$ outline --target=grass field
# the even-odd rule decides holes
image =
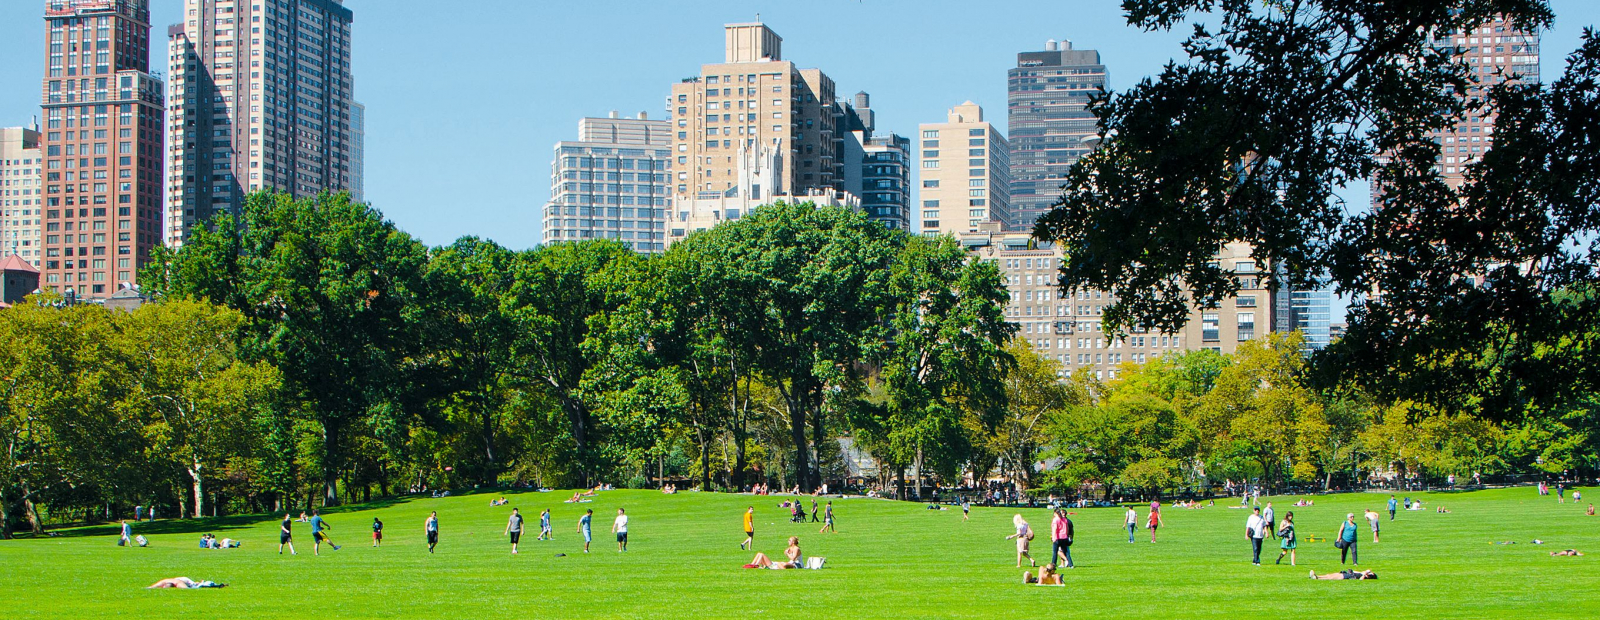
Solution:
[[[1008,535],[1014,510],[974,508],[971,522],[962,523],[960,510],[928,511],[922,505],[860,498],[834,499],[839,534],[818,536],[816,524],[789,524],[777,497],[614,490],[583,506],[561,503],[571,492],[509,494],[528,519],[522,554],[512,558],[502,533],[510,507],[489,508],[490,495],[411,499],[339,509],[326,515],[343,550],[311,555],[309,527],[296,523],[299,556],[277,555],[277,519],[265,516],[143,524],[134,530],[151,538],[150,548],[117,548],[113,527],[84,528],[55,537],[0,542],[1,607],[36,618],[684,618],[773,616],[789,618],[1022,617],[1181,617],[1496,618],[1594,617],[1600,606],[1600,518],[1526,488],[1422,495],[1429,509],[1383,520],[1382,543],[1373,544],[1363,522],[1361,560],[1381,577],[1371,582],[1311,581],[1306,571],[1336,571],[1339,552],[1327,542],[1305,542],[1306,536],[1330,537],[1347,512],[1382,508],[1387,495],[1365,494],[1318,497],[1314,507],[1289,508],[1292,499],[1273,498],[1279,515],[1294,510],[1302,539],[1298,567],[1272,565],[1277,544],[1269,538],[1262,568],[1250,566],[1244,509],[1166,509],[1157,544],[1142,530],[1135,544],[1128,543],[1120,509],[1076,509],[1075,562],[1063,589],[1021,585]],[[757,549],[778,556],[788,535],[799,535],[807,556],[825,556],[829,565],[822,571],[741,570],[752,554],[741,550],[740,513],[753,502],[757,509]],[[177,575],[229,583],[221,590],[144,590],[142,585]],[[619,554],[608,530],[618,505],[632,516],[630,551]],[[584,507],[596,510],[594,552],[583,555],[576,522]],[[430,510],[439,510],[442,536],[437,554],[428,555],[421,526]],[[1048,554],[1047,511],[1027,510],[1022,513],[1041,533],[1033,548],[1040,560]],[[242,548],[217,552],[196,548],[201,532],[243,540]],[[553,509],[555,541],[537,542],[538,513]],[[370,548],[370,522],[375,515],[387,525],[383,548]],[[1583,557],[1550,557],[1547,552],[1569,547],[1595,554]],[[1438,504],[1454,512],[1436,515]]]

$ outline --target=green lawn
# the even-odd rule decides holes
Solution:
[[[1326,542],[1304,542],[1305,535],[1330,536],[1347,511],[1382,510],[1386,494],[1317,497],[1315,507],[1291,508],[1289,499],[1274,498],[1279,515],[1294,510],[1302,537],[1299,567],[1272,565],[1276,543],[1261,568],[1250,566],[1244,511],[1218,506],[1202,510],[1166,509],[1159,543],[1127,542],[1120,509],[1077,509],[1076,569],[1067,572],[1067,588],[1022,586],[1008,535],[1013,510],[974,508],[971,522],[962,523],[960,511],[928,511],[921,505],[859,498],[835,500],[839,534],[817,535],[817,525],[789,524],[775,497],[640,491],[607,491],[589,505],[562,504],[571,492],[510,494],[529,521],[521,555],[513,558],[502,534],[509,507],[489,508],[490,495],[411,499],[326,514],[343,549],[311,556],[309,527],[296,523],[299,556],[276,554],[276,518],[240,517],[214,522],[164,522],[135,528],[152,540],[149,548],[119,548],[109,526],[68,532],[65,536],[0,542],[2,608],[33,618],[553,618],[677,618],[777,616],[786,618],[1027,617],[1329,617],[1380,620],[1411,617],[1593,617],[1600,609],[1600,519],[1527,488],[1423,495],[1429,509],[1383,522],[1383,542],[1373,545],[1363,523],[1362,565],[1380,573],[1376,582],[1310,581],[1306,570],[1336,571],[1339,552]],[[784,536],[799,535],[807,554],[829,559],[823,571],[741,570],[752,554],[741,550],[740,512],[753,501],[757,508],[757,549],[778,556]],[[222,590],[143,590],[156,579],[180,575],[231,584]],[[630,551],[618,554],[608,529],[618,505],[632,515]],[[575,520],[588,507],[596,509],[594,553],[583,555]],[[436,555],[427,554],[421,526],[430,509],[440,512],[442,540]],[[217,552],[196,548],[200,532],[244,540],[242,548]],[[537,543],[537,514],[546,507],[553,509],[556,540]],[[370,548],[371,517],[385,521],[387,540],[381,549]],[[1045,510],[1023,511],[1043,535],[1049,522]],[[1547,552],[1569,547],[1595,555],[1551,558]],[[1038,557],[1049,553],[1046,533],[1033,544]],[[1442,503],[1452,514],[1433,513]]]

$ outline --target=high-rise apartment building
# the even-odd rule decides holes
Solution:
[[[869,137],[862,146],[863,151],[860,195],[862,211],[871,219],[880,222],[889,228],[906,231],[911,231],[909,212],[910,195],[911,139],[892,133],[884,135]]]
[[[664,251],[666,242],[666,221],[672,201],[669,190],[671,151],[670,125],[667,121],[649,120],[643,112],[635,119],[619,118],[614,111],[609,118],[584,118],[579,121],[578,140],[557,143],[551,169],[551,201],[544,206],[542,236],[545,244],[600,238],[616,239],[633,247],[636,251],[650,253]]]
[[[958,233],[958,240],[975,258],[992,262],[999,268],[1011,298],[1005,311],[1008,321],[1018,325],[1017,337],[1025,340],[1041,355],[1060,363],[1060,376],[1086,369],[1099,378],[1116,378],[1123,363],[1143,364],[1165,354],[1204,349],[1233,354],[1240,343],[1263,336],[1272,330],[1277,293],[1262,277],[1262,272],[1249,257],[1249,245],[1231,244],[1216,256],[1219,265],[1236,273],[1242,286],[1239,297],[1203,307],[1194,307],[1187,327],[1172,333],[1136,331],[1119,338],[1106,333],[1101,324],[1104,308],[1115,302],[1115,297],[1101,290],[1062,291],[1059,286],[1059,270],[1064,253],[1054,244],[1033,239],[1030,231],[1002,231],[1002,223],[992,222],[981,225],[979,231]]]
[[[15,255],[37,269],[42,253],[41,236],[43,213],[42,159],[37,128],[0,128],[0,257]]]
[[[1107,87],[1108,73],[1096,50],[1073,50],[1071,41],[1046,41],[1045,51],[1018,53],[1016,67],[1007,71],[1008,105],[1008,129],[1010,150],[1011,216],[1010,227],[1019,230],[1032,230],[1035,220],[1048,211],[1061,194],[1060,188],[1071,165],[1092,148],[1083,141],[1097,134],[1096,119],[1088,109],[1090,98]]]
[[[737,187],[740,153],[774,152],[777,156],[773,179],[777,187],[762,188],[762,194],[803,194],[844,191],[845,164],[833,81],[818,69],[801,69],[781,56],[781,37],[762,23],[725,24],[725,55],[723,63],[701,65],[700,74],[673,85],[668,103],[673,134],[673,194],[675,203],[682,206],[697,198],[713,199]]]
[[[352,102],[351,109],[351,177],[350,190],[353,200],[357,202],[366,202],[364,190],[364,150],[365,128],[365,106],[358,102]]]
[[[1326,347],[1331,341],[1332,291],[1325,290],[1294,290],[1289,292],[1291,329],[1299,330],[1304,336],[1303,350],[1309,353]]]
[[[44,167],[44,288],[73,294],[82,299],[108,298],[123,283],[133,284],[138,270],[148,259],[150,249],[160,242],[163,83],[148,72],[150,45],[148,0],[47,0],[46,5],[46,62],[42,93]]]
[[[1500,17],[1491,22],[1436,38],[1433,43],[1437,48],[1453,49],[1461,60],[1468,64],[1476,81],[1469,94],[1476,97],[1486,97],[1491,88],[1507,81],[1537,82],[1540,78],[1540,34],[1520,31],[1510,22]],[[1458,187],[1465,181],[1466,165],[1481,158],[1484,151],[1492,146],[1495,116],[1493,108],[1486,108],[1471,115],[1449,130],[1437,133],[1433,136],[1442,147],[1439,169],[1447,183]]]
[[[169,126],[170,159],[168,166],[166,242],[180,247],[191,228],[217,214],[237,212],[247,192],[273,188],[300,197],[354,188],[360,174],[354,164],[353,81],[350,62],[352,12],[337,0],[184,0],[184,22],[169,28]]]
[[[984,121],[981,107],[970,100],[949,110],[946,123],[920,124],[920,211],[921,233],[925,235],[955,234],[979,231],[983,225],[992,222],[1007,225],[1011,220],[1008,140],[991,124]]]

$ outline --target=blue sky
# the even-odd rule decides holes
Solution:
[[[912,135],[918,123],[942,121],[947,108],[968,99],[984,105],[988,120],[1005,125],[1005,72],[1019,51],[1040,50],[1046,39],[1071,39],[1077,49],[1098,49],[1117,89],[1155,72],[1179,50],[1180,34],[1142,32],[1126,27],[1116,0],[1091,0],[950,2],[945,0],[688,0],[559,2],[547,0],[345,0],[355,14],[353,36],[356,97],[367,106],[367,197],[394,221],[429,244],[445,244],[462,235],[479,235],[519,249],[539,241],[537,210],[548,197],[551,148],[556,141],[574,139],[579,117],[644,111],[661,119],[669,85],[722,58],[722,23],[761,19],[784,37],[784,56],[803,67],[819,67],[834,79],[841,95],[864,90],[872,95],[880,129]],[[43,0],[0,1],[0,126],[23,125],[37,113],[42,64]],[[1585,26],[1600,23],[1600,0],[1551,0],[1558,16],[1555,28],[1543,36],[1543,74],[1556,76]],[[152,0],[153,41],[164,45],[166,25],[179,21],[183,0]],[[1364,190],[1350,193],[1352,201],[1366,202]]]

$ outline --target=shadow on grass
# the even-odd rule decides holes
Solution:
[[[224,532],[252,527],[268,522],[275,522],[281,519],[278,513],[255,513],[193,519],[166,519],[153,522],[146,521],[133,523],[133,534],[138,535],[198,534]],[[392,507],[418,499],[431,499],[426,495],[407,495],[374,500],[363,503],[320,509],[324,515],[328,515]],[[76,526],[50,531],[51,537],[73,538],[97,536],[117,536],[120,531],[120,522],[87,526]],[[298,517],[298,509],[287,511]],[[30,537],[19,534],[18,539]]]

